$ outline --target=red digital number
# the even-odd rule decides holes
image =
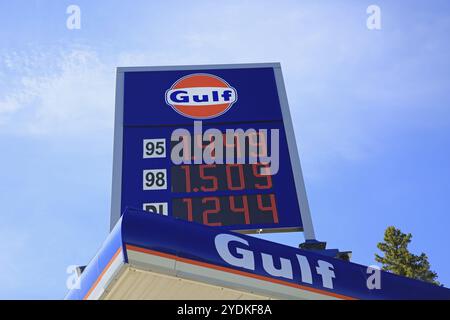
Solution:
[[[191,140],[190,136],[182,135],[181,135],[179,140],[177,141],[183,143],[183,146],[180,152],[181,155],[182,153],[183,159],[186,162],[190,160],[191,160],[191,151],[192,147],[191,144]],[[184,151],[188,150],[187,151],[187,152]]]
[[[193,138],[194,140],[192,146],[190,146],[188,147],[192,149],[193,146],[193,148],[191,158],[191,160],[195,163],[196,159],[197,161],[196,154],[195,150],[201,150],[201,153],[203,153],[203,149],[207,146],[203,144],[203,136],[200,134],[194,134]]]
[[[208,215],[212,214],[216,214],[220,212],[221,207],[220,202],[218,197],[206,197],[202,199],[202,204],[206,204],[208,202],[214,202],[214,209],[208,209],[203,211],[203,224],[211,226],[220,226],[223,224],[220,222],[215,222],[213,223],[208,221]]]
[[[258,178],[262,178],[266,179],[266,183],[265,185],[257,183],[255,183],[255,188],[258,189],[268,189],[272,188],[272,176],[270,175],[263,175],[258,172],[260,172],[259,169],[261,167],[267,167],[269,166],[259,163],[257,164],[253,164],[252,167],[253,175]]]
[[[265,130],[261,131],[261,130],[257,132],[252,132],[248,135],[249,147],[249,157],[250,159],[254,159],[256,161],[258,157],[266,157],[267,155],[267,145],[266,141],[267,131]]]
[[[186,204],[187,208],[187,213],[188,221],[193,221],[193,212],[192,199],[190,198],[183,198],[182,201]]]
[[[235,154],[236,157],[239,158],[241,157],[241,153],[240,142],[237,136],[233,136],[232,138],[233,140],[231,143],[227,138],[227,137],[226,133],[223,133],[223,145],[225,146],[226,150],[226,152],[230,152],[231,150],[229,149],[232,149]]]
[[[208,165],[200,165],[199,168],[200,175],[201,179],[206,180],[208,180],[212,182],[212,186],[211,187],[207,187],[203,186],[200,187],[202,191],[209,192],[217,191],[218,189],[218,180],[216,176],[210,175],[206,175],[205,173],[205,169],[210,168],[216,168],[216,165],[212,164]]]
[[[227,164],[226,167],[227,185],[229,190],[243,190],[245,187],[244,175],[243,166],[240,164]],[[237,167],[238,168],[239,178],[239,185],[237,186],[233,186],[232,176],[231,172],[231,168],[235,168]]]
[[[250,217],[248,204],[248,200],[246,195],[243,195],[242,198],[242,207],[237,207],[235,201],[235,196],[230,196],[229,199],[230,207],[231,211],[238,213],[243,213],[244,215],[245,220],[245,224],[250,224]]]
[[[183,165],[180,167],[184,170],[185,174],[185,178],[186,192],[191,192],[191,181],[190,166],[188,165]]]
[[[216,139],[214,135],[212,134],[210,134],[205,136],[209,139],[209,143],[208,143],[202,147],[205,149],[208,148],[209,153],[210,153],[209,155],[211,159],[215,159],[216,155]],[[207,150],[204,150],[204,155],[206,154]],[[220,147],[222,147],[221,144]]]
[[[270,206],[268,207],[264,206],[263,203],[262,199],[262,195],[257,195],[258,209],[264,212],[271,211],[273,217],[274,223],[278,223],[278,215],[275,201],[275,197],[273,194],[269,194],[270,202]]]

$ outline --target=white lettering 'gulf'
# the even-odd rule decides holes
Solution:
[[[228,103],[234,103],[237,97],[236,92],[234,88],[218,87],[194,87],[190,88],[169,89],[166,93],[166,100],[168,104],[178,105],[183,106],[204,106],[221,104]]]

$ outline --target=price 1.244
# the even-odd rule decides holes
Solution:
[[[274,194],[256,194],[252,195],[223,196],[219,197],[210,196],[206,197],[182,198],[175,198],[172,202],[172,210],[175,217],[212,226],[222,226],[260,224],[278,224],[278,214],[276,202],[276,198]]]

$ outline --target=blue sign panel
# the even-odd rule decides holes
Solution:
[[[248,232],[275,230],[294,231],[304,231],[307,239],[314,238],[313,230],[285,92],[279,63],[239,65],[131,68],[119,68],[117,76],[116,112],[111,229],[127,207],[131,207],[216,227],[227,230],[237,230]]]

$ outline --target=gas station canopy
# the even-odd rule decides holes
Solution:
[[[318,254],[312,251],[299,249],[238,233],[222,230],[192,222],[132,209],[127,209],[122,216],[98,252],[81,274],[78,285],[68,292],[66,299],[244,299],[450,299],[450,289],[380,271],[353,263]]]

